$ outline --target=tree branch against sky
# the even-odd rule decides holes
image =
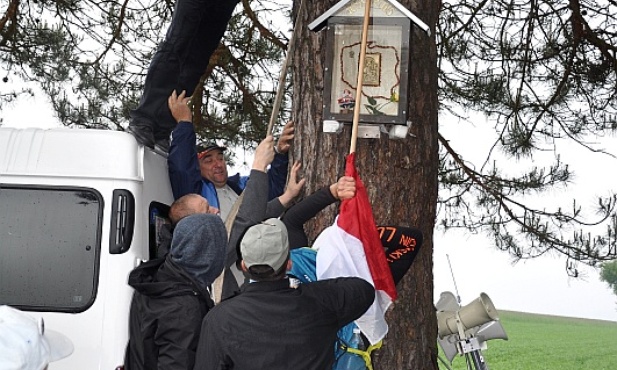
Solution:
[[[463,118],[475,112],[483,112],[492,124],[493,143],[484,162],[474,164],[463,161],[442,132],[442,157],[440,202],[444,216],[441,224],[444,228],[457,227],[486,231],[492,236],[497,247],[509,253],[516,259],[532,258],[552,251],[566,257],[571,276],[579,273],[573,260],[592,265],[615,256],[616,230],[615,193],[597,200],[597,206],[591,212],[574,201],[572,205],[564,204],[553,211],[548,211],[536,202],[529,202],[533,194],[542,194],[552,189],[567,186],[573,178],[567,163],[563,163],[557,153],[552,163],[544,166],[531,162],[524,174],[511,175],[509,161],[531,159],[546,151],[554,151],[566,141],[574,142],[583,148],[601,153],[608,153],[605,149],[592,143],[598,138],[613,135],[617,127],[617,64],[616,53],[617,39],[616,4],[612,2],[582,1],[469,1],[443,2],[439,28],[440,98],[442,109]],[[606,231],[587,233],[590,225],[604,225]]]
[[[104,2],[84,0],[61,2],[43,0],[26,2],[10,2],[8,9],[2,9],[0,36],[0,65],[7,82],[38,81],[49,98],[62,123],[67,126],[124,130],[128,123],[130,109],[137,105],[148,65],[170,22],[175,2],[148,0],[133,2],[118,0]],[[291,3],[266,0],[244,1],[238,5],[223,44],[215,54],[204,76],[205,88],[199,95],[202,99],[194,106],[204,114],[199,120],[201,134],[211,138],[225,138],[236,144],[251,146],[261,137],[266,127],[261,127],[264,117],[269,117],[273,90],[273,81],[277,81],[280,58],[287,42],[289,12]],[[0,106],[31,90],[0,93]]]

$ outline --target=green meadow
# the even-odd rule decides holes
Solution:
[[[500,320],[508,336],[508,340],[494,339],[487,342],[488,348],[483,352],[489,370],[617,370],[617,322],[573,318],[543,315],[504,311],[500,311]],[[465,358],[458,355],[453,360],[451,367],[454,370],[467,370]],[[440,370],[448,369],[439,360]],[[441,358],[447,361],[439,348]]]

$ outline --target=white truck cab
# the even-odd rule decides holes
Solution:
[[[50,364],[49,370],[86,369],[112,370],[122,368],[128,336],[128,316],[133,290],[127,283],[129,272],[141,262],[155,256],[159,245],[159,230],[167,221],[168,207],[173,200],[168,177],[166,157],[142,146],[128,133],[110,131],[60,128],[56,129],[17,129],[0,127],[0,303],[14,306],[36,317],[43,317],[46,327],[63,333],[71,339],[75,348],[71,356]]]

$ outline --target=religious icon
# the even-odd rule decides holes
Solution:
[[[381,83],[381,53],[367,53],[365,57],[364,80],[363,85],[368,86],[379,87]]]
[[[340,113],[342,114],[346,114],[350,113],[353,109],[355,105],[355,99],[349,89],[344,89],[341,95],[337,100],[338,103],[341,110]]]

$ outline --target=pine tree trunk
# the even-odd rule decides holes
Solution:
[[[388,315],[389,331],[382,349],[376,352],[374,363],[376,369],[404,369],[427,370],[437,369],[436,321],[433,300],[433,250],[432,239],[436,213],[438,157],[438,115],[436,46],[434,32],[440,4],[433,0],[403,0],[398,1],[430,26],[432,35],[428,36],[417,28],[413,28],[411,39],[410,97],[408,103],[409,118],[413,123],[410,131],[412,135],[403,140],[391,140],[382,134],[382,139],[358,139],[356,152],[358,170],[367,188],[377,224],[415,225],[424,233],[424,243],[419,254],[407,275],[397,286],[399,296]],[[325,32],[310,32],[306,26],[338,1],[318,0],[305,0],[301,33],[293,57],[293,118],[297,125],[297,129],[293,156],[302,162],[304,175],[307,179],[306,192],[308,194],[335,181],[344,171],[344,160],[350,148],[351,127],[347,124],[342,134],[322,133],[322,109],[324,84]],[[311,239],[333,222],[337,210],[332,205],[307,226]],[[300,1],[294,0],[295,15]]]

